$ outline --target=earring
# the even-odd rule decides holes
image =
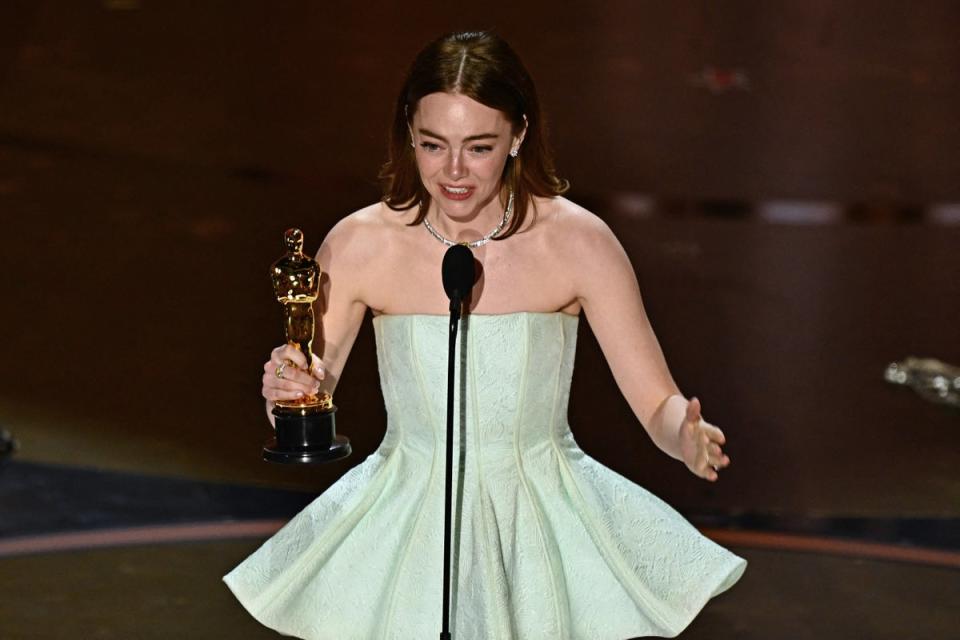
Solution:
[[[416,144],[414,140],[414,134],[408,123],[408,131],[410,138],[410,146],[415,149],[416,149]]]
[[[518,148],[514,148],[508,153],[511,157],[515,158],[518,156],[519,150]]]

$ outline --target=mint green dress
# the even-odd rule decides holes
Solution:
[[[745,561],[703,536],[680,515],[652,494],[588,456],[576,444],[566,418],[579,318],[564,313],[524,313],[473,315],[463,321],[460,353],[467,353],[464,367],[458,367],[457,400],[464,406],[455,432],[451,631],[454,640],[624,640],[641,636],[673,637],[682,631],[710,598],[732,586],[744,571]],[[441,617],[448,320],[446,316],[400,315],[374,318],[381,383],[389,421],[380,448],[348,472],[223,579],[256,620],[284,634],[314,640],[421,640],[440,637]]]

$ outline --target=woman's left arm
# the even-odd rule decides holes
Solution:
[[[575,216],[576,240],[571,247],[576,267],[571,276],[579,300],[618,386],[634,413],[658,447],[673,458],[683,461],[695,475],[714,482],[718,476],[717,471],[731,462],[721,449],[726,440],[721,430],[702,419],[700,403],[695,397],[688,402],[681,394],[671,375],[644,308],[635,272],[623,247],[606,224],[594,215],[584,212]]]

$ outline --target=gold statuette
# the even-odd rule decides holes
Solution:
[[[306,359],[308,372],[312,366],[312,348],[316,323],[313,303],[319,298],[322,273],[317,263],[303,253],[303,232],[298,229],[288,229],[284,236],[284,244],[288,252],[273,264],[271,270],[272,283],[277,300],[282,304],[286,342],[299,349]],[[319,396],[311,395],[297,400],[276,402],[277,406],[292,408],[304,408],[322,406],[328,408],[332,406],[332,397],[324,390]]]
[[[273,462],[294,463],[326,462],[346,457],[352,451],[347,437],[336,435],[334,416],[337,409],[329,392],[322,391],[316,395],[310,395],[294,400],[276,402],[272,411],[275,421],[275,436],[264,448],[263,458]],[[308,371],[312,370],[313,359],[312,348],[316,324],[314,305],[320,295],[321,271],[317,263],[303,252],[303,232],[296,228],[285,231],[283,242],[288,252],[272,265],[271,277],[276,298],[283,306],[284,333],[287,343],[297,348],[305,357]],[[294,366],[289,362],[283,366]]]

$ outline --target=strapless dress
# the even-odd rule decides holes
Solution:
[[[747,562],[703,536],[678,513],[651,493],[588,456],[576,443],[566,420],[579,318],[565,313],[523,313],[466,316],[461,330],[455,394],[460,407],[454,438],[452,581],[450,630],[453,640],[624,640],[641,636],[674,637],[683,630],[710,599],[738,581]],[[223,579],[254,618],[281,633],[312,640],[422,640],[439,638],[442,608],[448,317],[429,315],[376,316],[374,323],[381,385],[388,418],[384,438],[375,452],[351,469]]]

